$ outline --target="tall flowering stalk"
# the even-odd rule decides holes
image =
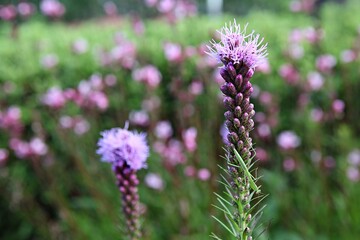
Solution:
[[[139,202],[138,187],[139,181],[137,177],[136,172],[141,169],[146,167],[146,163],[149,153],[149,148],[146,142],[146,134],[128,131],[127,129],[114,128],[109,130],[104,131],[100,134],[103,136],[99,139],[98,144],[97,154],[101,155],[102,161],[111,163],[117,180],[117,185],[122,195],[122,208],[126,221],[128,237],[132,240],[137,240],[141,238],[140,214],[139,207]]]
[[[213,56],[224,65],[221,69],[220,73],[225,82],[220,89],[225,96],[223,100],[226,111],[224,115],[226,119],[226,125],[229,132],[227,136],[227,151],[226,158],[227,168],[224,169],[229,178],[223,177],[222,183],[224,184],[226,189],[224,197],[217,194],[219,203],[218,208],[225,213],[225,216],[229,224],[225,224],[216,218],[236,239],[249,240],[253,238],[253,232],[262,209],[254,214],[253,200],[257,198],[262,201],[263,196],[259,195],[260,190],[256,183],[258,177],[253,175],[255,171],[251,170],[255,153],[253,146],[252,139],[249,134],[254,126],[253,116],[255,115],[254,106],[249,99],[254,89],[250,81],[254,73],[256,66],[264,60],[267,54],[266,49],[267,44],[263,44],[263,38],[253,32],[246,34],[246,25],[243,30],[235,21],[222,28],[219,32],[221,36],[221,42],[212,41],[209,47],[209,54]],[[215,234],[212,234],[214,238],[219,239]]]

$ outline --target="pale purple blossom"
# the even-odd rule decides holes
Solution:
[[[56,87],[52,87],[42,96],[41,101],[44,104],[52,108],[60,108],[64,106],[66,102],[66,98],[63,92],[60,88],[55,86]]]
[[[195,177],[196,173],[196,168],[193,166],[186,166],[184,170],[184,174],[188,177]]]
[[[257,127],[257,131],[260,137],[264,139],[269,138],[271,135],[271,129],[269,125],[270,124],[264,123],[262,123]]]
[[[247,24],[242,30],[235,20],[232,24],[231,22],[220,30],[219,33],[221,37],[221,41],[218,43],[213,40],[209,49],[209,54],[216,58],[220,63],[224,63],[226,66],[230,61],[234,64],[243,64],[247,67],[253,69],[263,62],[267,54],[266,50],[267,44],[263,44],[263,38],[260,39],[260,34],[255,34],[253,30],[250,34],[246,34]]]
[[[73,127],[74,133],[80,136],[81,135],[82,135],[89,131],[90,127],[90,125],[88,121],[82,118],[79,118],[75,119]]]
[[[189,88],[189,92],[194,95],[200,95],[203,91],[203,87],[204,89],[202,82],[198,81],[194,81],[190,84]]]
[[[88,48],[88,41],[85,39],[82,38],[75,40],[72,45],[72,51],[76,54],[83,54],[87,52]]]
[[[340,114],[344,112],[345,106],[345,105],[344,101],[339,99],[335,99],[332,104],[332,109],[336,114]]]
[[[134,131],[129,131],[125,129],[117,128],[112,129],[101,132],[101,137],[98,142],[98,147],[97,152],[101,157],[102,161],[111,163],[115,166],[120,166],[127,165],[131,169],[136,171],[147,167],[146,162],[149,155],[149,148],[146,141],[146,135],[143,133],[138,133]]]
[[[170,12],[174,8],[176,4],[175,0],[160,0],[160,1],[157,6],[158,11],[162,13],[166,13]]]
[[[277,140],[278,145],[283,149],[286,150],[297,148],[300,144],[301,142],[300,138],[292,131],[283,131],[278,135]]]
[[[153,7],[157,4],[158,0],[144,0],[146,5],[149,7]]]
[[[355,61],[357,57],[355,52],[352,50],[348,49],[341,52],[341,61],[345,63],[349,63]]]
[[[58,57],[54,54],[50,54],[43,56],[40,61],[41,64],[44,68],[48,69],[55,68],[53,67],[57,66],[58,62]]]
[[[38,138],[33,138],[29,143],[29,147],[32,154],[36,156],[41,156],[45,155],[48,151],[48,147],[47,146],[42,139]]]
[[[40,5],[41,12],[45,15],[52,18],[58,18],[62,16],[65,12],[65,8],[63,4],[60,2],[56,0],[43,0]]]
[[[202,168],[198,170],[197,175],[198,179],[202,181],[206,181],[210,179],[211,175],[210,171],[206,168]]]
[[[186,151],[192,152],[196,150],[197,146],[196,138],[197,136],[197,129],[194,127],[192,127],[187,129],[182,132],[182,136],[185,148],[188,150]]]
[[[336,162],[334,158],[330,156],[328,156],[324,158],[324,162],[323,163],[325,168],[329,169],[333,169],[336,165]]]
[[[295,170],[296,168],[296,163],[294,159],[292,158],[287,158],[285,159],[284,159],[283,163],[283,167],[286,172],[291,172]]]
[[[328,73],[333,69],[337,62],[336,58],[333,55],[327,54],[319,56],[316,60],[316,66],[319,71],[324,73]]]
[[[269,74],[271,71],[271,67],[269,62],[267,58],[265,58],[256,68],[257,71],[260,72],[264,73],[265,74]]]
[[[324,116],[324,113],[322,109],[318,108],[315,108],[311,110],[310,113],[311,119],[315,122],[321,122]]]
[[[352,166],[348,168],[346,173],[349,180],[354,182],[358,182],[360,179],[360,172],[358,168],[354,167],[352,167]]]
[[[288,52],[289,56],[293,59],[301,59],[304,55],[304,49],[301,45],[292,43],[292,44],[289,45]]]
[[[31,155],[31,151],[30,147],[28,143],[17,138],[11,138],[9,144],[10,148],[12,149],[17,157],[23,159]]]
[[[153,189],[158,190],[160,191],[164,189],[164,182],[160,175],[155,173],[148,173],[145,177],[145,184],[149,187]]]
[[[15,6],[13,5],[6,5],[1,7],[0,8],[0,19],[3,19],[5,21],[11,21],[15,19],[17,14],[17,10]]]
[[[299,72],[298,71],[293,65],[289,64],[285,64],[281,66],[279,70],[279,74],[286,82],[290,84],[294,84],[298,82],[300,78]]]
[[[165,43],[163,47],[166,59],[171,62],[180,62],[182,59],[182,50],[180,45],[179,44],[167,42],[168,43]]]
[[[350,164],[354,166],[360,166],[360,151],[359,149],[355,149],[351,151],[348,155],[348,160],[349,164]]]
[[[151,65],[148,65],[141,68],[137,69],[133,72],[132,76],[135,81],[142,82],[148,86],[152,88],[154,88],[158,86],[161,81],[162,77],[161,73],[160,72],[155,66]]]
[[[140,126],[147,126],[149,124],[150,120],[150,118],[147,112],[143,110],[139,110],[141,111],[131,111],[129,115],[129,119],[132,124]]]
[[[171,137],[173,133],[173,130],[169,121],[162,121],[158,122],[154,130],[155,135],[157,138],[165,140]]]
[[[301,29],[296,28],[292,30],[289,35],[288,40],[289,43],[298,43],[302,41],[303,39],[303,33]]]
[[[115,3],[111,1],[106,1],[108,2],[105,2],[103,6],[105,14],[110,17],[113,17],[117,15],[118,14],[118,10],[116,5]]]
[[[8,159],[9,153],[7,149],[1,148],[0,149],[0,167],[5,165]]]
[[[107,86],[111,87],[115,85],[117,81],[117,80],[116,76],[112,74],[109,74],[105,76],[104,81]]]
[[[17,7],[19,15],[25,18],[30,16],[35,12],[35,8],[33,4],[25,2],[20,2],[22,3],[19,3]]]
[[[72,118],[69,116],[61,116],[59,120],[60,127],[66,129],[71,128],[73,125],[73,118]]]
[[[318,72],[310,72],[307,76],[308,83],[311,90],[315,91],[319,90],[323,87],[324,83],[324,79],[322,75]]]

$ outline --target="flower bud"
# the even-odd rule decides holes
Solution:
[[[236,71],[232,63],[230,61],[227,66],[227,70],[232,79],[236,77]]]
[[[235,104],[233,99],[229,97],[225,97],[223,101],[224,105],[226,109],[231,111],[235,108]]]
[[[242,93],[238,93],[235,98],[235,102],[237,106],[240,106],[244,98],[243,94]]]
[[[231,80],[231,78],[228,72],[225,68],[221,68],[220,70],[220,74],[222,77],[226,82],[230,82]]]

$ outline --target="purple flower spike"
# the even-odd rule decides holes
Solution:
[[[218,43],[213,40],[211,43],[212,47],[208,47],[210,51],[209,54],[215,57],[219,62],[224,63],[225,67],[229,63],[240,66],[243,65],[247,66],[249,68],[253,69],[264,61],[267,54],[266,50],[267,44],[263,44],[263,38],[260,39],[260,36],[253,31],[249,34],[246,34],[247,24],[243,29],[236,23],[235,19],[234,22],[229,24],[222,28],[219,32],[221,36],[221,41]]]
[[[231,178],[229,188],[232,188],[232,199],[236,204],[233,206],[238,206],[242,205],[244,207],[234,209],[235,213],[232,217],[235,221],[240,220],[236,223],[239,230],[238,236],[242,239],[252,239],[251,212],[250,204],[252,203],[252,191],[259,193],[259,189],[254,187],[256,182],[251,183],[255,177],[249,175],[249,170],[243,168],[251,168],[255,152],[253,148],[252,139],[249,133],[254,129],[254,122],[252,118],[255,113],[254,106],[250,101],[250,96],[254,90],[250,81],[255,72],[256,67],[263,63],[267,54],[266,50],[267,44],[263,44],[263,39],[257,34],[252,33],[246,34],[247,25],[242,29],[235,21],[222,28],[219,32],[221,36],[221,42],[212,41],[210,46],[208,46],[209,54],[215,58],[224,65],[220,70],[220,74],[225,82],[220,88],[221,92],[225,95],[223,101],[226,111],[224,115],[226,119],[225,124],[227,130],[227,134],[224,141],[227,146],[227,155],[226,157],[228,173]],[[239,154],[243,164],[241,165],[237,153]]]
[[[114,128],[109,130],[104,131],[100,134],[103,136],[99,139],[97,152],[101,157],[102,161],[111,163],[113,167],[113,170],[117,179],[117,185],[122,196],[122,202],[123,212],[125,216],[127,228],[127,232],[130,239],[136,240],[141,238],[141,228],[139,218],[140,218],[139,197],[137,187],[139,181],[136,175],[136,171],[146,167],[146,161],[149,155],[149,148],[146,142],[146,135],[142,133],[132,132],[125,129]]]
[[[118,128],[113,128],[113,129],[104,131],[101,133],[102,137],[98,142],[98,147],[97,154],[101,155],[102,161],[109,162],[116,166],[121,166],[124,164],[128,165],[128,167],[136,171],[142,168],[146,168],[146,161],[148,157],[149,153],[149,148],[146,142],[146,135],[142,133],[131,132],[127,130]]]

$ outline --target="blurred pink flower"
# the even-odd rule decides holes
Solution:
[[[329,169],[333,169],[336,165],[336,162],[334,158],[330,156],[326,156],[328,157],[325,157],[324,162],[324,164],[323,162],[325,168]]]
[[[2,128],[10,132],[11,136],[16,135],[22,130],[23,126],[22,122],[21,121],[21,111],[19,107],[15,106],[10,106],[6,111],[2,112],[0,112],[0,128]]]
[[[73,128],[75,133],[75,134],[80,135],[82,135],[89,131],[90,127],[90,126],[89,122],[81,117],[80,117],[76,119],[75,118],[75,123]]]
[[[91,101],[98,109],[102,110],[106,110],[108,108],[109,102],[108,98],[103,92],[97,91],[93,91],[89,96],[91,100]]]
[[[72,45],[72,51],[76,54],[82,54],[87,52],[88,48],[88,43],[86,39],[81,38],[76,40],[75,40]]]
[[[162,178],[158,174],[154,173],[147,173],[145,177],[145,184],[149,187],[153,189],[158,190],[160,191],[164,189],[164,182]]]
[[[144,31],[145,31],[145,27],[144,23],[140,17],[136,16],[134,16],[132,20],[132,26],[134,30],[134,32],[138,35],[143,35]]]
[[[131,111],[129,115],[129,119],[132,124],[145,127],[146,125],[147,127],[150,121],[150,120],[149,116],[147,112],[143,110],[139,110],[141,111]]]
[[[301,142],[300,138],[292,131],[284,131],[280,133],[277,138],[277,142],[280,147],[285,150],[288,150],[293,149],[299,146]]]
[[[268,155],[267,151],[265,149],[258,147],[256,149],[256,159],[258,159],[258,160],[263,162],[268,161],[269,158]]]
[[[193,166],[186,166],[184,170],[184,174],[188,177],[195,177],[196,173],[196,168]]]
[[[271,71],[271,67],[269,62],[267,58],[265,58],[264,61],[259,64],[256,68],[256,70],[265,74],[269,74]]]
[[[48,148],[46,144],[44,143],[42,139],[38,138],[34,138],[30,141],[29,145],[30,151],[32,155],[38,156],[42,156],[46,154],[48,150]]]
[[[173,139],[169,141],[168,145],[165,150],[163,154],[163,158],[164,156],[170,165],[175,166],[179,164],[184,164],[186,161],[186,156],[185,158],[183,147],[180,141]]]
[[[14,151],[16,156],[22,159],[30,156],[31,152],[31,150],[29,144],[26,142],[16,138],[11,138],[9,144],[10,148]]]
[[[182,59],[182,50],[180,45],[178,44],[168,42],[166,43],[165,43],[163,47],[166,59],[171,62],[180,62]]]
[[[73,119],[69,116],[61,116],[59,120],[60,127],[66,129],[71,128],[73,125]]]
[[[324,112],[319,108],[315,108],[313,109],[312,109],[310,113],[311,119],[315,122],[321,122],[324,116]]]
[[[6,5],[1,7],[0,8],[0,19],[3,19],[5,21],[11,21],[15,19],[17,14],[17,10],[15,6],[13,5]]]
[[[203,91],[203,86],[202,82],[198,81],[194,81],[190,84],[189,88],[189,92],[194,95],[200,95]]]
[[[116,4],[112,1],[108,1],[104,3],[103,8],[106,15],[110,17],[113,17],[117,15],[118,11]]]
[[[117,80],[116,76],[112,74],[108,74],[107,76],[106,74],[104,81],[107,86],[111,87],[115,85],[117,81]]]
[[[40,61],[41,65],[46,69],[50,69],[55,67],[58,63],[58,57],[54,54],[50,54],[43,56]]]
[[[135,81],[142,82],[152,88],[154,88],[158,86],[161,81],[162,77],[161,73],[160,72],[155,66],[151,65],[148,65],[141,68],[137,69],[133,72],[132,76]]]
[[[153,7],[157,4],[158,0],[144,0],[146,5],[149,7]]]
[[[144,99],[142,103],[142,107],[145,111],[150,112],[155,110],[156,109],[160,107],[161,103],[159,97],[155,95],[154,95],[147,99]]]
[[[308,27],[304,29],[303,32],[305,39],[310,43],[315,43],[322,39],[324,34],[322,29],[319,29],[317,30],[312,27]]]
[[[51,87],[43,96],[41,100],[42,103],[52,108],[60,108],[64,106],[66,102],[66,98],[64,95],[62,90],[58,87]]]
[[[289,43],[298,43],[302,41],[303,37],[303,35],[302,30],[301,30],[297,28],[296,28],[292,30],[289,35],[288,40]]]
[[[281,66],[279,70],[279,74],[287,83],[291,84],[295,84],[300,78],[300,76],[297,69],[292,65],[290,64],[285,64]]]
[[[135,63],[136,53],[136,47],[133,42],[123,40],[120,42],[116,44],[118,45],[114,47],[110,52],[109,59],[110,59],[110,63],[119,64],[123,67],[127,69],[131,69]]]
[[[319,71],[325,73],[329,73],[333,68],[336,64],[337,62],[336,58],[333,55],[327,54],[323,55],[320,55],[316,60],[316,66]]]
[[[226,126],[225,123],[221,125],[220,130],[220,134],[222,138],[223,143],[227,145],[229,142],[227,136],[229,133],[229,131]]]
[[[286,172],[291,172],[295,170],[296,168],[296,163],[294,159],[292,158],[287,158],[285,159],[284,159],[283,163],[283,167]]]
[[[259,99],[260,103],[264,105],[264,106],[268,106],[271,105],[272,101],[273,101],[273,97],[271,93],[266,91],[262,91],[259,96]]]
[[[58,18],[65,14],[65,9],[64,5],[60,2],[56,0],[43,0],[40,5],[41,12],[45,15],[52,18]]]
[[[162,13],[167,13],[171,11],[175,6],[176,2],[173,0],[160,0],[160,1],[157,6],[158,11]]]
[[[323,87],[324,81],[324,80],[322,76],[319,72],[310,72],[307,76],[308,83],[311,90],[315,91],[319,90]]]
[[[185,147],[188,150],[186,151],[192,152],[196,150],[197,146],[196,138],[197,136],[197,129],[194,127],[192,127],[187,129],[182,132],[182,136]]]
[[[269,138],[271,135],[271,130],[270,126],[266,123],[264,123],[260,124],[257,128],[257,131],[260,137],[260,138],[265,139]]]
[[[341,61],[345,63],[349,63],[355,61],[357,56],[356,57],[356,53],[352,50],[348,49],[341,52]]]
[[[20,2],[22,3],[19,3],[17,7],[19,15],[25,18],[30,16],[35,12],[35,8],[33,4],[25,2]]]
[[[343,101],[339,99],[335,99],[332,104],[332,110],[337,114],[341,114],[343,113],[345,108],[345,104],[344,101]]]
[[[8,159],[9,154],[7,149],[0,148],[0,167],[5,165]]]
[[[210,171],[206,168],[202,168],[198,170],[197,175],[198,178],[203,181],[206,181],[210,179],[211,175]]]
[[[169,121],[161,121],[159,122],[158,122],[154,130],[154,133],[156,137],[160,139],[165,140],[171,137],[173,133],[173,130]]]
[[[351,151],[348,156],[348,163],[352,165],[353,166],[360,166],[360,151],[359,149],[355,149]]]
[[[358,182],[360,179],[360,174],[359,169],[351,166],[351,167],[348,168],[346,173],[349,180],[354,182]]]
[[[290,43],[288,50],[289,56],[293,59],[301,59],[304,55],[304,50],[302,46],[301,45],[292,43],[291,45]]]

